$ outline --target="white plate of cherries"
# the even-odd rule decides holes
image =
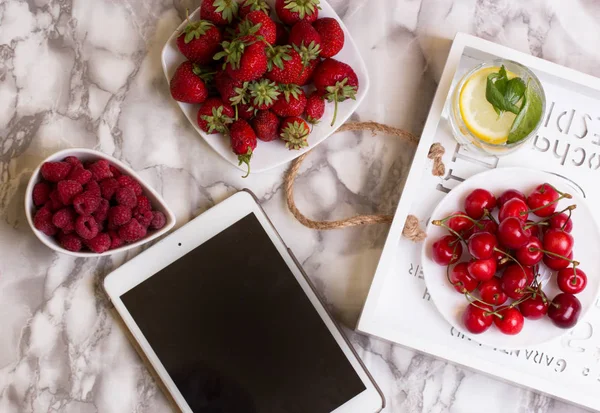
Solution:
[[[524,168],[499,168],[470,177],[452,190],[435,209],[427,229],[427,238],[422,251],[422,263],[426,285],[434,303],[444,318],[458,330],[481,344],[504,349],[514,349],[535,346],[557,338],[576,326],[594,304],[600,284],[597,271],[600,267],[600,233],[594,217],[585,200],[567,180],[556,175]]]

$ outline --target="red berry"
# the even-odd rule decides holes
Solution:
[[[130,176],[123,175],[117,179],[117,181],[121,187],[128,187],[134,190],[135,195],[137,196],[141,196],[143,191],[141,186],[140,183]]]
[[[470,276],[467,269],[467,262],[462,262],[457,264],[456,264],[449,274],[449,278],[455,290],[460,293],[471,292],[477,288],[479,281]]]
[[[140,210],[151,210],[152,206],[150,201],[146,196],[142,195],[138,195],[137,198],[137,208]]]
[[[191,62],[205,65],[212,63],[214,54],[218,52],[222,38],[221,31],[211,23],[205,20],[199,20],[197,21],[189,21],[188,23],[176,40],[177,46],[180,52]]]
[[[474,225],[471,227],[472,233],[473,234],[481,232],[487,232],[492,234],[496,234],[498,229],[498,226],[495,221],[494,221],[490,219],[482,219],[477,223],[480,225]]]
[[[101,159],[89,165],[88,169],[92,174],[93,180],[100,181],[104,179],[113,177],[112,173],[110,169],[110,165],[108,161],[104,159]]]
[[[145,236],[147,232],[146,228],[139,223],[134,217],[126,224],[120,227],[119,226],[118,234],[121,239],[126,242],[134,242],[139,240]]]
[[[93,193],[86,191],[76,196],[73,200],[73,206],[76,212],[80,215],[86,216],[94,213],[100,205],[102,198],[93,194]]]
[[[513,307],[506,307],[499,310],[496,316],[494,316],[494,323],[499,330],[503,333],[509,335],[515,335],[521,332],[524,325],[524,317],[517,308]]]
[[[231,23],[238,14],[239,8],[239,4],[237,1],[225,0],[202,0],[200,4],[200,16],[205,19],[217,25],[226,25]]]
[[[153,218],[149,228],[158,230],[164,227],[166,223],[166,218],[164,214],[162,212],[158,211],[154,211],[153,214]]]
[[[242,37],[247,36],[246,39],[260,39],[271,45],[276,43],[277,29],[275,23],[264,11],[252,11],[246,15],[244,19],[238,24],[237,29],[238,36]]]
[[[79,216],[76,220],[75,226],[75,230],[78,235],[85,240],[88,240],[93,238],[97,235],[99,231],[98,224],[95,219],[91,216]]]
[[[103,198],[110,201],[113,197],[116,191],[120,186],[115,178],[108,178],[103,180],[99,183],[101,194]]]
[[[480,284],[479,287],[480,296],[483,301],[490,305],[502,305],[509,298],[502,289],[501,284],[501,280],[497,277],[492,277],[492,278]]]
[[[73,201],[74,197],[82,192],[83,188],[81,184],[75,181],[69,180],[59,181],[57,185],[57,190],[59,199],[63,205],[70,205]]]
[[[526,203],[520,199],[514,198],[509,200],[501,207],[499,211],[498,218],[500,222],[509,217],[515,217],[519,219],[524,222],[526,222],[528,218],[528,211],[529,209]]]
[[[279,139],[279,132],[280,120],[272,111],[267,110],[265,111],[259,111],[256,115],[252,121],[252,126],[256,134],[258,139],[267,142]]]
[[[282,87],[283,94],[275,103],[271,109],[275,114],[281,117],[296,117],[302,115],[306,107],[307,101],[304,91],[296,85]]]
[[[527,204],[534,214],[540,217],[547,217],[551,215],[556,211],[557,201],[560,197],[560,194],[549,184],[545,183],[538,186],[527,198]]]
[[[324,98],[315,91],[308,96],[305,108],[304,115],[309,123],[313,124],[317,124],[322,117],[324,113],[325,107],[325,102]]]
[[[317,20],[313,24],[313,26],[321,38],[321,56],[326,58],[336,56],[343,47],[345,39],[344,33],[340,25],[336,19],[332,18],[322,18]]]
[[[584,271],[583,271],[578,268],[574,268],[571,267],[560,270],[557,275],[557,282],[558,286],[562,292],[567,293],[573,294],[577,294],[584,290],[587,284],[587,277]]]
[[[521,268],[518,264],[510,264],[505,270],[501,278],[501,283],[502,289],[506,294],[509,297],[516,300],[522,298],[528,285],[528,275],[526,267]]]
[[[75,212],[71,207],[67,207],[59,210],[52,215],[52,221],[53,225],[67,233],[73,231],[75,227],[75,221],[77,216]]]
[[[481,281],[487,281],[493,278],[496,272],[496,260],[492,257],[493,258],[477,260],[475,259],[470,261],[468,265],[468,271],[471,276],[475,279]]]
[[[239,119],[233,123],[230,128],[230,141],[233,152],[238,156],[239,164],[245,163],[248,168],[248,172],[245,177],[249,176],[250,170],[250,162],[253,152],[257,145],[257,138],[255,133],[246,120]]]
[[[121,247],[124,243],[122,239],[121,239],[116,231],[112,230],[107,232],[111,238],[111,242],[110,249],[115,249]]]
[[[99,185],[97,181],[90,181],[83,187],[84,191],[90,192],[92,194],[97,196],[101,196],[101,190]]]
[[[526,220],[526,225],[529,229],[531,233],[531,236],[534,236],[541,240],[542,230],[541,228],[545,228],[545,226],[544,225],[540,225],[534,221],[528,220],[527,222]]]
[[[43,207],[37,211],[34,217],[34,227],[48,236],[52,236],[56,234],[57,229],[53,223],[52,220],[53,215],[49,208]]]
[[[82,186],[88,182],[92,179],[92,173],[88,170],[84,169],[82,165],[76,165],[78,166],[73,166],[67,178],[69,180],[73,180],[79,182]]]
[[[465,210],[468,216],[472,218],[477,220],[483,217],[486,210],[490,212],[496,207],[496,200],[493,194],[488,191],[484,189],[479,188],[474,190],[466,197],[465,202]]]
[[[100,233],[91,239],[86,241],[86,245],[95,253],[102,253],[110,249],[111,245],[111,240],[110,236],[106,233]]]
[[[39,182],[34,185],[32,192],[32,200],[35,206],[40,206],[44,204],[50,200],[49,196],[52,190],[49,184],[45,182]]]
[[[279,22],[275,22],[276,26],[276,40],[275,45],[285,45],[289,42],[288,41],[289,34],[287,29],[283,24]]]
[[[446,224],[449,228],[455,232],[464,236],[465,233],[473,227],[474,223],[467,217],[465,213],[461,211],[458,211],[451,214]]]
[[[79,252],[82,248],[82,240],[78,235],[71,233],[68,234],[62,233],[58,237],[58,241],[61,246],[65,249],[69,251],[75,252]]]
[[[568,233],[559,229],[555,229],[551,228],[545,232],[543,240],[543,245],[544,249],[548,254],[554,258],[561,258],[556,256],[567,257],[572,251],[574,241],[572,236]]]
[[[463,249],[460,240],[452,235],[446,235],[432,244],[432,259],[438,264],[442,266],[447,266],[456,263],[462,254]]]
[[[44,205],[50,206],[49,207],[51,211],[56,211],[64,206],[60,199],[57,188],[56,190],[55,188],[54,190],[50,192],[49,196],[50,200]]]
[[[129,207],[129,208],[133,208],[137,206],[137,197],[134,190],[129,187],[119,187],[115,193],[115,197],[117,204]]]
[[[494,254],[493,256],[496,262],[497,266],[497,271],[506,267],[510,261],[511,260],[507,257],[505,249],[502,247],[498,247],[494,250]]]
[[[548,221],[550,228],[559,229],[569,233],[573,230],[573,225],[572,220],[569,215],[565,213],[562,213],[557,215],[553,215]]]
[[[497,204],[498,208],[502,208],[503,205],[508,201],[512,199],[519,199],[523,201],[524,202],[526,202],[526,198],[524,194],[521,192],[515,189],[509,189],[504,192],[499,196],[497,200]]]
[[[72,168],[72,164],[65,162],[45,162],[41,167],[40,171],[43,178],[48,181],[53,182],[58,182],[66,179],[70,172]]]
[[[137,207],[133,209],[132,214],[132,218],[134,218],[143,226],[147,228],[149,227],[152,222],[154,216],[152,211],[150,210],[145,209],[141,209]]]
[[[552,270],[557,271],[568,267],[572,263],[568,260],[572,260],[573,256],[572,252],[565,258],[567,259],[561,258],[553,257],[545,253],[543,259],[544,264]]]
[[[92,215],[96,220],[98,222],[103,222],[107,219],[110,206],[109,201],[105,199],[101,198],[99,205],[96,209]]]
[[[121,171],[116,167],[114,165],[110,165],[109,168],[112,174],[113,174],[113,178],[117,179],[118,178],[122,175]]]
[[[73,167],[77,167],[78,166],[83,167],[82,163],[77,157],[73,156],[69,156],[64,159],[64,162],[71,164]]]
[[[519,308],[524,317],[529,319],[536,320],[541,318],[547,314],[549,303],[542,295],[538,293],[534,296],[532,296],[519,304]]]
[[[481,303],[476,304],[472,303],[467,306],[463,315],[463,322],[467,330],[473,334],[479,334],[485,332],[493,323],[492,307],[486,305]]]
[[[481,232],[472,235],[468,241],[468,248],[470,253],[475,259],[482,260],[486,260],[492,258],[494,254],[494,250],[497,246],[497,241],[496,237],[492,234],[487,232]]]
[[[576,326],[581,310],[581,303],[574,295],[566,293],[560,293],[552,301],[548,309],[548,315],[555,325],[561,328],[570,328]]]
[[[517,249],[514,254],[518,262],[525,266],[532,266],[540,262],[545,254],[541,251],[542,247],[542,243],[536,236],[531,236],[525,245]]]
[[[232,123],[235,115],[234,109],[228,103],[224,103],[221,99],[217,97],[208,98],[199,109],[197,115],[197,122],[200,129],[210,134],[217,133],[227,133],[228,129],[227,130],[228,125]]]
[[[319,0],[304,0],[300,1],[288,0],[276,0],[275,5],[276,14],[284,24],[291,26],[300,21],[314,22],[318,18],[319,6]]]
[[[118,206],[111,207],[108,212],[108,217],[109,225],[116,227],[121,226],[127,223],[131,220],[132,216],[132,212],[131,208],[120,205],[116,205]]]
[[[531,230],[524,227],[524,223],[519,219],[514,217],[509,217],[500,223],[497,234],[500,244],[510,249],[520,248],[525,245],[531,236]]]

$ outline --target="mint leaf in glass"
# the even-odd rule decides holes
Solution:
[[[542,102],[540,97],[530,85],[528,84],[525,89],[523,96],[523,101],[519,112],[513,123],[507,139],[507,143],[514,143],[520,141],[531,133],[536,127],[542,116]]]

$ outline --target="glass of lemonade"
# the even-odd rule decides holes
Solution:
[[[504,155],[516,150],[535,136],[542,122],[546,104],[544,90],[537,76],[525,66],[509,60],[494,60],[477,66],[467,73],[456,86],[449,102],[449,119],[457,142],[491,155]]]

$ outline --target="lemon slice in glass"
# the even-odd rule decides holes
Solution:
[[[501,145],[506,143],[512,125],[515,119],[516,115],[510,112],[505,112],[499,117],[492,105],[487,101],[486,96],[487,76],[492,73],[496,73],[501,69],[498,67],[488,67],[477,71],[466,80],[460,92],[459,101],[460,114],[465,124],[470,131],[481,140],[487,143]],[[511,72],[506,72],[509,80],[517,75]]]

